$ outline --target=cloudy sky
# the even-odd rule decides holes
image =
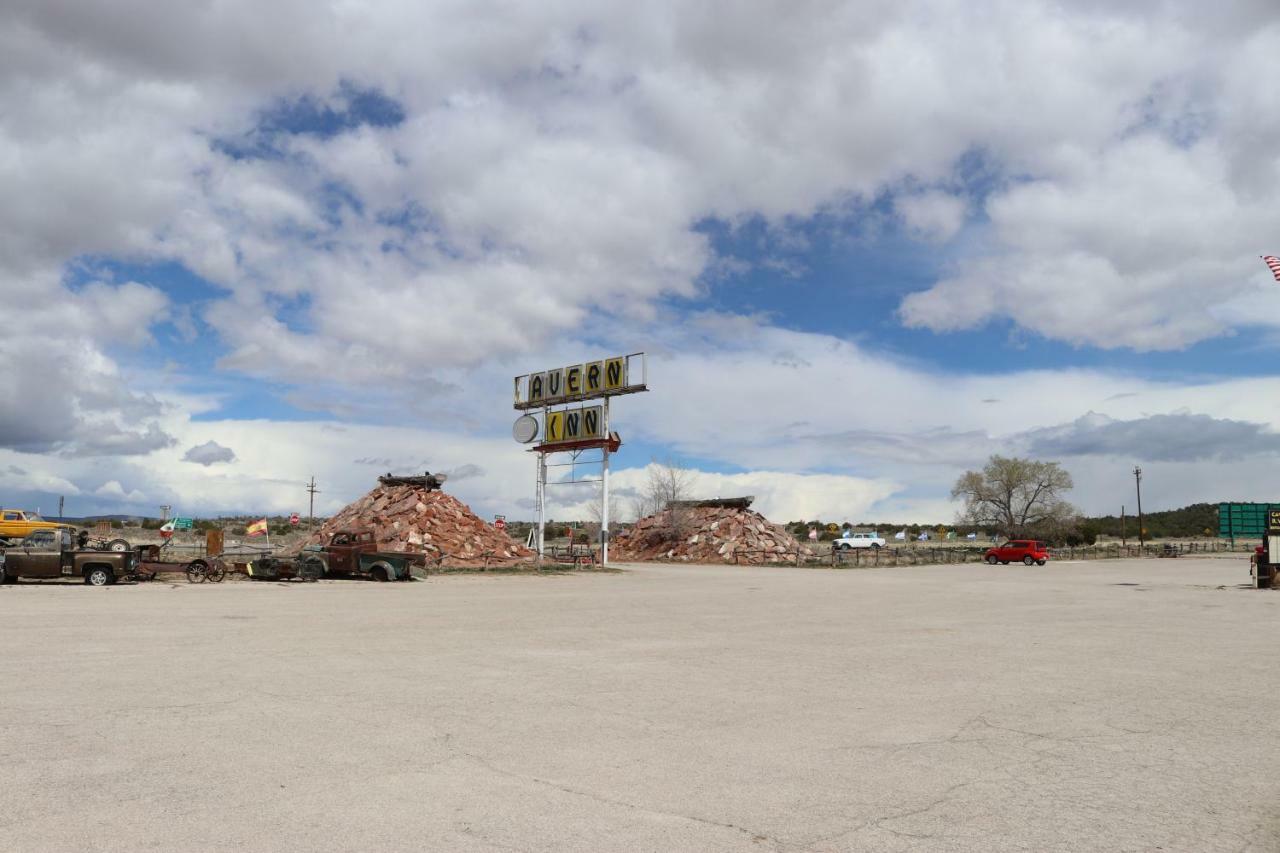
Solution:
[[[366,491],[383,471],[452,471],[451,489],[481,513],[530,517],[534,460],[510,439],[512,375],[633,350],[648,351],[651,392],[617,402],[617,486],[634,490],[651,459],[675,458],[698,470],[705,494],[752,493],[771,518],[950,520],[950,483],[996,451],[1060,460],[1076,478],[1075,503],[1093,513],[1132,503],[1132,465],[1143,465],[1146,508],[1229,499],[1280,500],[1280,289],[1257,255],[1280,252],[1280,16],[1274,0],[1132,2],[1007,0],[601,4],[568,0],[541,2],[91,2],[8,0],[0,5],[0,278],[6,330],[0,338],[0,503],[52,510],[65,494],[68,514],[303,510],[313,473],[325,513]],[[556,490],[562,513],[585,495]]]

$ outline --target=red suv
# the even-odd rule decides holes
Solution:
[[[1020,561],[1029,566],[1035,564],[1044,565],[1049,556],[1046,546],[1043,542],[1035,540],[1011,540],[997,547],[989,549],[985,555],[985,560],[988,564],[995,565],[996,563],[1005,564],[1016,561]]]

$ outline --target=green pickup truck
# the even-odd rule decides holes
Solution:
[[[0,555],[0,583],[15,583],[19,578],[36,579],[82,579],[84,583],[96,586],[107,586],[119,579],[133,577],[139,566],[139,555],[133,551],[110,551],[80,550],[75,547],[70,529],[64,528],[36,530],[15,546],[7,547]]]

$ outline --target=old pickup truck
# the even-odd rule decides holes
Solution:
[[[77,550],[74,546],[70,529],[63,527],[56,529],[38,530],[25,538],[20,544],[6,548],[0,555],[0,583],[15,583],[19,578],[40,579],[81,578],[87,585],[102,586],[113,584],[116,580],[133,576],[137,570],[139,557],[136,552],[93,551]]]
[[[378,552],[373,530],[343,530],[333,533],[328,544],[307,546],[298,556],[299,571],[303,576],[354,575],[365,575],[379,581],[406,580],[411,578],[410,570],[413,559],[412,555],[394,552]]]
[[[37,530],[55,530],[64,526],[56,523],[45,521],[36,513],[21,510],[7,509],[0,509],[0,545],[4,545],[19,542]]]

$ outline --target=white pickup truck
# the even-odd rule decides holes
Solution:
[[[857,548],[872,548],[877,549],[886,545],[886,540],[874,533],[852,533],[832,541],[833,550],[847,550]]]

